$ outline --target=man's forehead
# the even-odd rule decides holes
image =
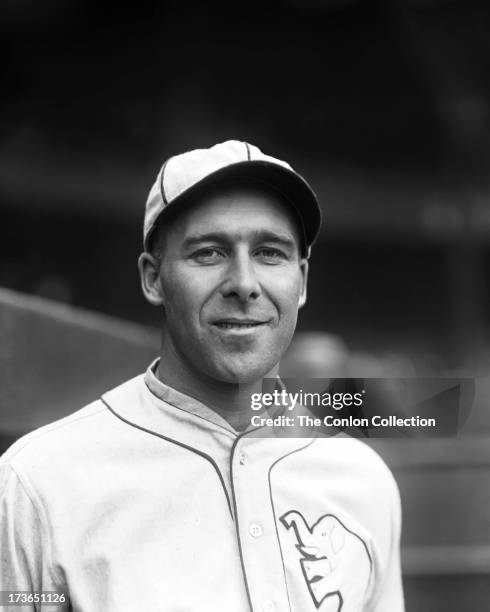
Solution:
[[[290,202],[281,194],[271,187],[253,182],[229,183],[214,186],[203,193],[195,195],[182,212],[181,221],[186,230],[193,233],[202,233],[219,230],[225,232],[258,233],[262,230],[274,231],[279,235],[288,235],[298,239],[301,234],[299,226],[300,222]]]

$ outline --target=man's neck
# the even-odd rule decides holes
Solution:
[[[244,383],[228,383],[206,376],[201,372],[194,370],[187,364],[178,359],[167,350],[162,349],[160,360],[156,373],[157,378],[167,385],[178,391],[194,398],[213,410],[221,416],[237,431],[242,431],[250,424],[251,410],[251,399],[252,393],[262,393],[262,379]],[[267,373],[266,377],[276,377],[278,367]]]

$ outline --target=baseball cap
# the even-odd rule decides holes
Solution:
[[[168,210],[175,210],[179,203],[186,197],[208,185],[232,177],[251,179],[265,184],[277,191],[288,201],[295,210],[302,226],[304,245],[304,255],[309,257],[310,249],[318,234],[321,222],[321,213],[316,195],[307,181],[286,162],[265,154],[257,147],[249,143],[235,140],[230,140],[205,149],[198,149],[186,152],[168,159],[161,168],[147,198],[144,218],[143,239],[144,249],[148,250],[151,236],[159,220],[163,219]]]

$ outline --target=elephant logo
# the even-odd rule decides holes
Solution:
[[[371,572],[371,557],[367,546],[359,536],[345,527],[341,521],[331,514],[323,515],[310,527],[300,511],[291,510],[279,518],[287,530],[293,529],[297,541],[296,547],[301,554],[299,561],[308,589],[317,609],[328,600],[329,605],[326,609],[336,612],[347,612],[360,609],[365,598]]]

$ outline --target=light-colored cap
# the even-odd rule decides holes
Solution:
[[[310,248],[319,233],[321,221],[321,213],[315,193],[305,179],[286,162],[264,154],[259,148],[245,142],[230,140],[207,149],[197,149],[169,158],[161,168],[147,198],[144,220],[143,238],[144,248],[148,251],[151,234],[163,212],[174,208],[182,199],[206,185],[227,177],[247,178],[264,183],[281,193],[296,211],[302,225],[305,246],[304,253],[309,256]]]

